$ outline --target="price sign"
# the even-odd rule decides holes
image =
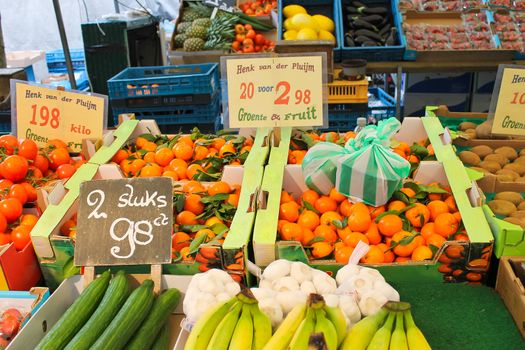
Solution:
[[[221,10],[223,10],[229,12],[234,12],[236,5],[236,0],[205,0],[204,3],[211,6],[216,7]]]
[[[172,181],[168,178],[143,178],[87,181],[81,184],[78,215],[77,238],[74,261],[76,266],[95,266],[153,264],[169,263],[171,259],[171,237],[173,221]]]
[[[230,59],[226,61],[229,122],[229,127],[236,128],[299,126],[311,127],[324,125],[323,68],[323,56],[254,58],[246,59]]]
[[[501,66],[498,70],[498,76],[496,85],[493,94],[491,104],[491,112],[489,116],[493,117],[492,133],[506,135],[525,135],[525,67],[513,66]]]
[[[19,138],[31,139],[41,146],[45,145],[50,139],[60,139],[65,141],[73,152],[80,152],[83,138],[102,138],[107,116],[107,97],[102,95],[68,91],[62,91],[44,87],[40,85],[19,81],[11,80],[11,91],[15,91],[15,96],[12,101],[12,108],[15,112],[12,117],[13,130]]]

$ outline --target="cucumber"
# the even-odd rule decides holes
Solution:
[[[156,336],[168,319],[169,315],[171,314],[178,304],[180,299],[180,293],[178,289],[172,288],[161,294],[155,301],[148,315],[137,332],[135,334],[131,340],[126,346],[126,350],[139,350],[148,349],[153,344]]]
[[[130,293],[128,281],[124,271],[119,271],[112,280],[104,295],[104,296],[98,307],[89,320],[68,344],[64,350],[87,350],[95,343],[97,339],[111,322],[126,300]]]
[[[155,341],[150,349],[151,350],[168,350],[169,346],[169,339],[170,333],[169,322],[166,322],[166,323],[163,327],[160,332],[157,336]]]
[[[62,316],[36,347],[35,350],[62,350],[88,320],[96,309],[104,295],[109,283],[111,275],[109,269],[92,282],[88,286]]]
[[[153,293],[153,281],[148,279],[143,282],[141,286],[134,290],[128,298],[118,313],[110,324],[90,349],[93,350],[119,350],[124,348],[129,340],[140,326],[142,322],[147,316],[153,303],[154,296]]]

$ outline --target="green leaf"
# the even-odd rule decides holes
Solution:
[[[224,236],[228,231],[229,230],[226,230],[216,235],[213,239],[208,242],[208,244],[217,244],[219,240],[223,238]]]
[[[320,214],[319,211],[317,211],[313,205],[306,201],[302,200],[302,205],[308,210],[312,211],[317,214]]]
[[[421,191],[417,193],[413,196],[414,199],[423,200],[427,198],[428,194],[428,193],[424,191]]]
[[[409,203],[410,205],[410,199],[406,194],[401,191],[396,191],[392,194],[392,198],[396,200],[399,200],[408,205]]]
[[[382,218],[387,215],[395,215],[399,216],[400,215],[400,211],[394,210],[389,210],[391,211],[386,211],[378,215],[375,219],[375,223],[378,223],[381,219]]]
[[[179,251],[175,251],[172,253],[176,256],[173,258],[172,259],[172,263],[176,263],[182,260],[182,256]]]
[[[305,133],[303,133],[301,137],[303,137],[302,138],[306,144],[307,145],[307,149],[309,149],[314,146],[317,142],[316,140],[315,140],[311,137]]]
[[[411,232],[413,228],[411,224],[408,220],[404,219],[403,221],[402,219],[403,225],[403,230],[409,232]]]
[[[419,185],[414,182],[407,182],[403,184],[403,187],[406,188],[412,189],[416,194],[421,191],[420,185]]]
[[[416,143],[414,143],[410,148],[411,154],[413,154],[417,156],[420,160],[423,159],[428,156],[429,153],[427,148]]]
[[[429,244],[429,248],[432,252],[432,258],[434,258],[436,253],[438,252],[440,248],[437,247],[431,244],[430,246]]]
[[[343,228],[347,226],[348,224],[348,217],[345,217],[342,222],[342,224]]]
[[[342,229],[346,226],[344,226],[342,221],[338,220],[332,220],[332,224],[338,229]]]
[[[421,191],[427,192],[428,193],[443,194],[447,194],[448,192],[438,186],[429,186],[419,185]]]
[[[202,234],[202,235],[196,238],[190,243],[189,250],[189,255],[196,253],[197,253],[199,248],[201,244],[203,244],[208,237],[206,234]]]
[[[213,196],[207,196],[200,199],[200,202],[204,204],[205,204],[216,202],[221,202],[225,200],[229,197],[229,194],[225,193],[220,193]]]
[[[179,213],[184,210],[185,198],[185,194],[183,193],[174,193],[173,198],[173,205],[177,213]]]
[[[414,239],[417,235],[411,235],[404,237],[399,241],[396,243],[397,242],[392,242],[392,244],[405,246],[406,245],[410,244]]]
[[[425,218],[423,214],[419,214],[420,226],[421,227],[423,227],[425,223]]]
[[[149,133],[144,133],[146,134],[141,134],[139,137],[146,139],[147,141],[154,142],[156,141],[156,136],[153,135]]]
[[[308,147],[307,143],[303,140],[299,138],[292,138],[292,142],[291,141],[290,144],[290,149],[293,150],[307,150],[308,148]],[[292,146],[292,143],[293,142],[297,147]]]
[[[227,226],[222,223],[216,223],[211,226],[210,229],[217,235],[223,234],[223,233],[228,231],[229,229]]]
[[[198,232],[199,230],[208,228],[208,226],[204,225],[180,225],[179,228],[180,231],[194,233],[194,232]]]
[[[314,237],[313,239],[308,242],[306,246],[310,246],[315,243],[320,242],[322,242],[326,240],[322,237]]]

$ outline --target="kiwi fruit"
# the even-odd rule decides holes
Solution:
[[[515,217],[524,218],[525,220],[525,210],[519,210],[515,212],[511,214],[510,213],[510,217]]]
[[[520,177],[519,174],[511,170],[507,169],[501,169],[496,172],[497,177],[501,176],[506,179],[508,178],[508,180],[501,180],[500,178],[500,181],[504,181],[508,182],[511,181],[515,181]]]
[[[518,157],[518,155],[515,149],[511,147],[505,146],[495,149],[494,152],[496,154],[501,154],[511,161],[512,161]]]
[[[519,156],[522,157],[520,156],[525,156],[525,148],[523,149],[519,152]]]
[[[470,169],[483,173],[485,175],[492,174],[489,171],[480,167],[470,167]]]
[[[487,121],[485,121],[477,126],[475,130],[476,130],[476,134],[478,139],[490,139],[492,135],[491,131],[492,127],[491,123]]]
[[[503,219],[505,221],[519,226],[523,229],[525,229],[525,222],[523,219],[516,217],[507,217]]]
[[[465,131],[469,129],[475,129],[477,126],[478,125],[472,122],[463,122],[458,125],[460,131]]]
[[[517,192],[509,191],[503,191],[505,192],[500,192],[495,195],[494,199],[499,200],[505,200],[511,202],[516,206],[518,206],[523,200],[523,198],[521,194]]]
[[[501,169],[501,167],[500,163],[493,161],[483,161],[478,165],[481,167],[485,169],[491,173],[495,173],[497,171]]]
[[[525,210],[525,201],[523,202],[521,202],[517,207],[517,209],[521,211],[524,210]]]
[[[516,207],[512,202],[505,200],[496,199],[489,202],[488,205],[490,208],[495,214],[507,217],[518,209]]]
[[[493,152],[492,148],[486,145],[478,145],[480,146],[476,146],[470,149],[471,152],[475,153],[481,158],[483,158],[490,154],[494,153]]]
[[[498,181],[501,182],[515,182],[514,178],[509,174],[498,174],[500,175],[495,175]]]
[[[525,174],[525,164],[519,163],[513,163],[509,164],[504,165],[504,169],[509,169],[514,171],[520,175],[520,176],[524,176]]]
[[[525,183],[525,177],[520,177],[515,180],[514,181],[518,183]]]
[[[525,164],[525,156],[521,156],[517,158],[514,161],[514,163],[520,163]]]
[[[502,168],[505,164],[509,163],[509,161],[504,155],[500,154],[488,154],[484,159],[484,161],[494,161],[499,163]]]
[[[463,151],[459,153],[459,157],[464,164],[474,166],[479,165],[481,161],[480,157],[475,153],[470,151]]]

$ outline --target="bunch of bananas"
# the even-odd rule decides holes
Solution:
[[[339,350],[430,350],[431,348],[420,329],[415,324],[410,311],[410,304],[403,302],[388,302],[378,313],[366,317],[354,325],[346,336]]]
[[[268,342],[272,335],[272,328],[270,319],[259,309],[257,301],[249,289],[245,289],[230,300],[219,303],[201,316],[192,329],[185,345],[185,350],[244,350],[248,349],[261,350]]]
[[[306,350],[312,342],[316,342],[318,337],[322,334],[326,348],[329,350],[336,350],[343,341],[347,333],[347,324],[343,312],[338,308],[331,307],[327,306],[322,296],[317,294],[310,294],[306,304],[300,304],[294,307],[288,314],[264,348],[264,350]]]

